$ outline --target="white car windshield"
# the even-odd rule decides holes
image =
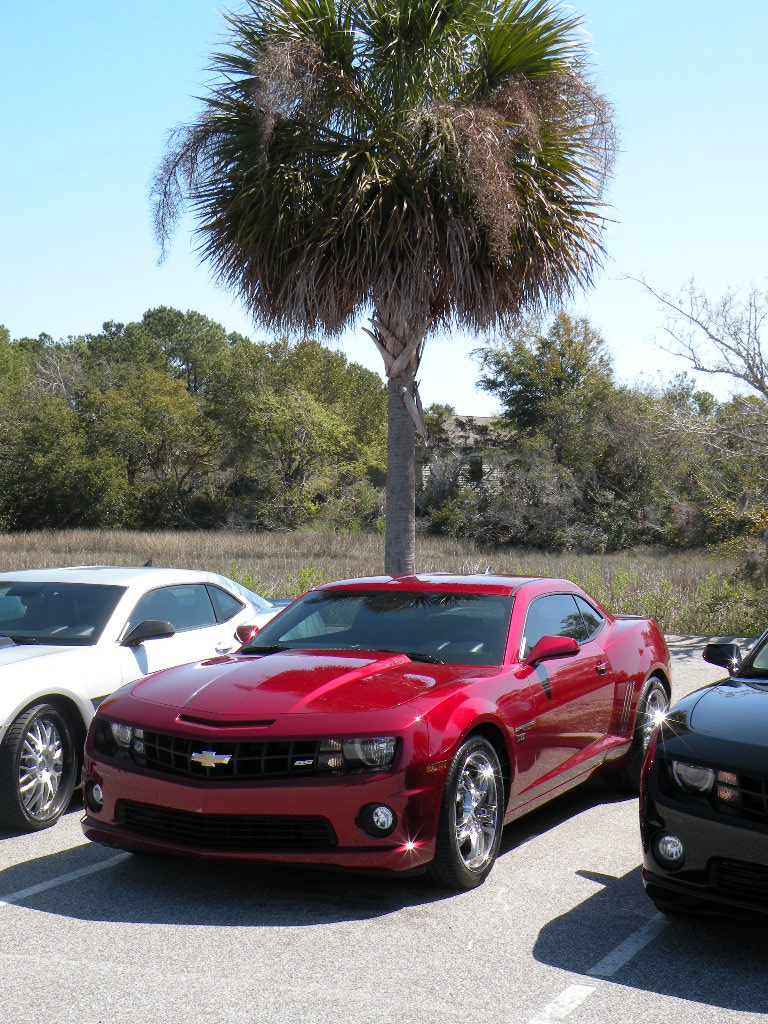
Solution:
[[[8,637],[16,644],[74,645],[87,646],[96,643],[108,619],[125,591],[125,587],[97,584],[83,584],[23,581],[0,581],[0,637]]]

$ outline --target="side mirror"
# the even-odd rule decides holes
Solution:
[[[709,663],[727,669],[731,676],[740,668],[742,658],[739,646],[735,643],[710,643],[705,646],[703,653],[703,659]]]
[[[259,631],[260,627],[256,625],[246,624],[241,624],[236,627],[235,634],[241,645],[249,642]]]
[[[170,622],[158,620],[143,620],[136,624],[124,638],[121,642],[121,646],[134,647],[147,640],[163,638],[169,637],[174,635],[175,631]]]
[[[576,640],[570,637],[552,636],[544,636],[537,642],[524,661],[524,666],[533,667],[542,661],[550,659],[573,656],[579,652],[580,646]]]

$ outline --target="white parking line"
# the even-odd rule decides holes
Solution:
[[[48,880],[0,897],[0,910],[16,904],[25,898],[104,870],[131,856],[129,853],[121,853],[107,859],[91,865],[60,875]]]
[[[661,933],[667,927],[667,920],[661,915],[657,915],[649,920],[599,961],[587,972],[591,977],[610,978]],[[531,1019],[527,1024],[547,1024],[564,1019],[587,999],[595,989],[585,985],[571,985],[543,1009],[540,1014]]]
[[[661,914],[657,914],[644,924],[593,966],[587,973],[591,976],[608,978],[612,976],[638,953],[657,937],[667,927],[667,921]]]
[[[594,990],[594,987],[579,985],[572,985],[567,988],[554,1000],[550,1003],[535,1017],[530,1020],[527,1024],[546,1024],[565,1019],[573,1010],[584,1002]]]

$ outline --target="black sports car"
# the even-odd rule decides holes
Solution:
[[[768,912],[768,630],[743,661],[737,644],[707,644],[703,656],[706,661],[728,669],[729,677],[692,692],[672,707],[649,744],[642,773],[640,804],[640,823],[643,848],[643,879],[646,891],[663,912],[732,907]]]

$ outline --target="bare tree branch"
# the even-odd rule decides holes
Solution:
[[[687,359],[696,371],[710,375],[723,374],[742,381],[768,400],[768,366],[762,346],[762,333],[768,314],[768,293],[753,286],[744,298],[736,291],[728,291],[717,301],[712,301],[691,282],[679,298],[673,299],[666,293],[659,293],[643,279],[630,277],[658,300],[667,316],[664,328],[676,345],[670,351]]]

